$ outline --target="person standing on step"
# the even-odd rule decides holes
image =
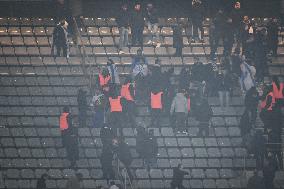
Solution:
[[[274,18],[268,23],[267,30],[267,36],[268,48],[268,52],[271,52],[272,54],[272,56],[276,57],[277,55],[278,43],[278,39],[279,25],[278,20],[275,18]]]
[[[123,47],[127,47],[129,42],[128,41],[128,37],[130,21],[130,14],[128,8],[128,6],[125,2],[121,7],[117,18],[116,19],[117,24],[119,28],[120,39],[119,40],[119,54],[124,54]]]
[[[202,0],[193,0],[192,3],[192,18],[193,34],[193,38],[191,42],[195,43],[200,41],[202,44],[204,41],[204,34],[203,23],[203,18],[205,14],[204,10],[204,6],[203,5]],[[199,35],[198,30],[199,30],[201,34],[201,38],[199,38]]]
[[[227,70],[220,70],[219,74],[218,74],[216,79],[217,83],[217,88],[219,96],[220,104],[221,108],[224,108],[226,104],[226,107],[229,107],[230,92],[232,89],[233,84],[230,75]],[[225,104],[224,102],[225,100]]]
[[[104,95],[100,89],[99,88],[95,88],[94,90],[94,94],[92,98],[92,100],[90,106],[92,107],[93,113],[93,126],[98,128],[103,127],[103,125],[105,122],[105,110],[106,100]]]
[[[134,84],[131,78],[131,76],[128,76],[125,80],[124,84],[121,87],[121,96],[125,98],[126,99],[126,103],[124,108],[123,106],[123,111],[127,119],[127,123],[128,123],[133,127],[135,127],[136,123],[135,118],[136,107],[135,102],[135,97]]]
[[[97,82],[100,88],[103,92],[103,93],[107,98],[109,95],[110,87],[111,77],[109,72],[107,68],[102,68],[102,69],[99,74],[98,77]]]
[[[69,107],[65,106],[63,109],[63,111],[60,116],[60,129],[61,133],[62,141],[63,146],[66,147],[68,139],[70,135],[72,128],[72,116],[70,112]]]
[[[149,37],[149,41],[147,43],[148,45],[152,44],[156,44],[156,47],[160,47],[159,32],[158,21],[157,10],[152,3],[148,3],[146,9],[146,21],[148,28]]]
[[[100,158],[100,162],[102,166],[103,178],[107,180],[107,182],[108,184],[110,179],[111,180],[115,179],[115,176],[113,166],[113,157],[112,146],[110,145],[104,145],[102,149],[101,157]]]
[[[240,35],[241,28],[241,24],[243,16],[243,13],[241,8],[241,4],[238,0],[234,5],[234,7],[232,11],[231,12],[230,17],[232,18],[233,30],[235,32],[233,32],[237,45],[235,50],[236,50],[240,51],[240,47],[241,33]]]
[[[188,102],[186,96],[185,97],[186,91],[183,89],[179,89],[178,93],[177,93],[172,102],[170,111],[171,115],[175,114],[175,129],[178,134],[182,132],[183,134],[187,134],[186,125],[186,121],[188,110]]]
[[[163,91],[161,89],[157,88],[151,91],[150,103],[151,109],[151,121],[152,127],[159,127],[161,126],[160,123],[163,106]]]
[[[247,91],[245,98],[245,112],[249,114],[250,119],[250,123],[253,125],[255,125],[256,120],[257,116],[257,110],[259,102],[259,94],[255,87],[253,87]]]
[[[36,189],[47,189],[46,182],[49,177],[49,175],[45,173],[43,174],[42,174],[40,178],[37,180],[37,184]]]
[[[174,55],[174,56],[179,57],[183,56],[182,55],[183,42],[182,31],[182,27],[180,23],[179,23],[173,26],[173,48],[177,49],[176,50],[175,54]]]
[[[80,173],[76,173],[75,176],[70,177],[72,178],[69,178],[66,184],[66,187],[64,188],[69,189],[78,189],[82,188],[80,186],[80,182],[82,181],[83,175]]]
[[[203,135],[204,137],[204,133],[205,131],[205,136],[208,136],[209,134],[209,123],[213,114],[212,110],[209,104],[208,105],[208,100],[203,98],[204,99],[199,99],[197,102],[195,112],[195,117],[198,122],[199,120],[199,135],[201,136]]]
[[[183,180],[185,175],[189,175],[189,173],[187,171],[183,170],[183,166],[181,164],[177,164],[179,165],[173,169],[173,178],[171,184],[171,189],[177,189],[175,188],[181,189],[185,189],[185,187],[183,185]]]
[[[143,38],[144,22],[144,18],[141,6],[141,3],[136,2],[134,6],[134,10],[132,12],[131,17],[130,15],[131,21],[130,21],[132,36],[132,44],[133,46],[137,45],[141,47],[143,47]]]
[[[110,84],[113,85],[120,85],[120,80],[118,71],[116,66],[113,60],[112,59],[108,59],[107,64],[107,68],[111,78],[110,80]]]
[[[87,92],[82,89],[79,89],[77,97],[78,111],[79,115],[78,116],[79,126],[82,127],[86,127],[87,111],[87,99],[86,94]]]
[[[67,20],[61,20],[60,22],[55,28],[52,35],[53,39],[52,48],[52,55],[55,55],[54,50],[54,46],[56,49],[56,55],[57,57],[61,56],[61,51],[63,52],[63,56],[68,58],[69,57],[68,46],[68,40],[67,36],[68,34],[67,30],[68,24],[66,21]]]
[[[116,130],[117,135],[119,133],[121,137],[123,135],[122,131],[123,123],[123,117],[122,113],[123,109],[123,105],[125,105],[125,101],[124,97],[120,96],[119,91],[118,93],[117,87],[115,87],[111,90],[110,94],[111,93],[109,98],[110,116],[110,124],[113,129],[117,129]]]

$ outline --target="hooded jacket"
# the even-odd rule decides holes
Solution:
[[[177,93],[172,102],[170,111],[171,115],[173,112],[184,113],[188,113],[187,100],[187,99],[183,93]]]

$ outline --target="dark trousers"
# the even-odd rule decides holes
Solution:
[[[74,166],[76,162],[79,158],[79,157],[78,140],[76,135],[70,135],[68,139],[68,144],[66,144],[67,159],[71,162],[71,166]]]
[[[130,124],[131,127],[135,127],[136,123],[135,119],[136,111],[135,106],[135,102],[133,101],[127,101],[126,106],[123,110],[128,124]]]
[[[81,127],[85,127],[86,126],[87,112],[86,107],[79,107],[79,112],[78,116],[79,126]]]
[[[250,123],[255,124],[257,115],[257,107],[246,107],[245,111],[249,114],[250,122]]]
[[[118,135],[118,132],[121,136],[123,135],[122,132],[122,121],[123,117],[121,116],[123,116],[122,112],[111,112],[110,115],[110,127],[116,130]]]
[[[67,57],[67,45],[57,44],[55,45],[56,51],[56,56],[59,57],[61,56],[61,50],[63,53],[63,57]]]
[[[193,26],[193,35],[194,39],[199,39],[198,29],[200,30],[201,34],[201,40],[205,39],[204,38],[204,31],[203,27],[202,20],[194,20],[193,18],[192,22]]]
[[[182,47],[183,49],[182,45],[178,45],[175,47],[176,51],[174,56],[181,57],[182,55]]]
[[[181,189],[185,189],[185,188],[182,183],[175,184],[171,183],[171,189],[177,189],[175,188]]]
[[[161,113],[162,115],[162,109],[151,109],[151,123],[153,127],[160,127]]]
[[[175,115],[175,122],[176,130],[179,131],[185,131],[186,129],[186,124],[185,126],[186,122],[186,119],[187,117],[185,113],[181,112],[176,112]]]
[[[143,31],[144,27],[139,26],[136,26],[131,28],[132,30],[132,45],[138,45],[142,47],[143,45]]]

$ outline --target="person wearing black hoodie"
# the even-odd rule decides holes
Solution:
[[[103,174],[103,178],[107,180],[107,183],[109,183],[109,180],[113,180],[115,177],[115,176],[112,163],[113,159],[113,154],[112,150],[111,145],[107,145],[109,146],[103,146],[102,153],[100,159],[100,160],[102,167]]]
[[[129,27],[128,29],[130,22],[130,15],[127,4],[123,4],[121,7],[118,17],[116,19],[117,25],[118,23],[120,37],[119,42],[119,46],[120,54],[123,54],[122,48],[127,46],[128,44],[128,39]]]
[[[204,135],[203,131],[204,133],[205,131],[205,135],[208,135],[209,133],[209,122],[213,114],[212,110],[208,103],[208,100],[206,99],[201,99],[197,101],[196,108],[195,112],[194,112],[196,120],[199,121],[199,135]]]
[[[132,38],[132,45],[137,45],[142,47],[143,45],[143,35],[144,23],[144,19],[140,3],[136,3],[133,10],[131,15],[131,19],[130,24],[131,22]]]
[[[154,44],[155,41],[156,43],[158,48],[160,45],[159,40],[158,21],[157,10],[152,3],[148,3],[146,9],[146,21],[148,28],[149,36],[149,40],[147,44]]]
[[[188,172],[184,171],[182,166],[180,163],[178,166],[173,169],[173,178],[171,184],[171,189],[177,189],[175,188],[181,189],[185,189],[184,185],[183,187],[183,182],[184,176],[189,174]]]
[[[49,177],[48,174],[44,173],[45,174],[42,174],[40,178],[37,180],[37,184],[36,189],[46,189],[47,188],[46,183],[46,181],[48,178]]]
[[[192,42],[201,41],[199,42],[204,42],[204,34],[203,23],[202,25],[204,14],[205,16],[204,8],[203,4],[201,0],[193,0],[192,3],[192,17],[193,33],[193,37]],[[199,30],[201,34],[201,38],[199,38],[198,31]]]

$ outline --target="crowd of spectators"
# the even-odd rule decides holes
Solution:
[[[101,157],[101,163],[104,177],[113,188],[117,187],[112,181],[115,177],[113,163],[114,159],[119,160],[124,166],[131,181],[135,176],[131,171],[130,167],[132,159],[128,145],[124,140],[123,128],[128,127],[136,128],[137,132],[136,141],[136,148],[137,152],[143,160],[144,165],[148,170],[156,166],[157,144],[153,130],[143,127],[144,122],[140,123],[136,122],[137,106],[141,104],[147,105],[147,110],[151,115],[150,127],[159,128],[163,127],[162,117],[168,117],[176,135],[187,135],[189,125],[188,116],[194,117],[199,123],[199,136],[209,136],[210,121],[213,114],[207,98],[218,95],[222,112],[231,105],[231,98],[238,90],[240,95],[244,97],[245,110],[240,121],[241,133],[250,153],[257,159],[257,169],[248,184],[250,188],[258,187],[272,188],[275,171],[283,168],[283,161],[281,145],[282,115],[284,84],[275,77],[271,80],[271,85],[262,85],[267,69],[267,63],[270,56],[277,56],[278,36],[278,19],[271,19],[266,26],[259,26],[257,21],[250,18],[243,13],[240,2],[235,2],[232,11],[218,10],[214,17],[210,19],[209,41],[210,47],[209,64],[205,64],[198,57],[194,57],[194,64],[190,68],[183,66],[177,78],[174,72],[174,67],[162,70],[161,61],[157,58],[154,64],[150,64],[147,58],[143,53],[143,32],[145,23],[147,24],[149,41],[147,43],[159,47],[162,43],[158,25],[157,8],[151,3],[147,4],[145,14],[141,3],[136,3],[133,10],[126,4],[122,5],[119,15],[116,19],[120,31],[119,53],[123,54],[123,48],[130,45],[128,38],[129,28],[131,28],[132,38],[131,45],[136,45],[140,47],[132,59],[131,72],[121,83],[117,69],[113,61],[109,59],[106,67],[101,68],[94,86],[91,90],[92,100],[88,104],[85,91],[81,89],[78,93],[79,127],[86,127],[87,108],[90,104],[93,119],[92,126],[101,128],[100,134],[103,146]],[[63,142],[72,166],[74,166],[78,157],[78,147],[76,131],[72,124],[72,115],[66,106],[60,118],[60,126]],[[204,34],[203,23],[205,15],[202,0],[193,0],[191,16],[189,20],[192,27],[191,43],[204,43]],[[176,50],[174,56],[183,56],[182,23],[177,23],[173,28],[173,46]],[[66,52],[67,46],[55,36],[60,34],[66,38],[66,22],[61,22],[54,32],[54,44],[57,50],[57,55],[60,55],[60,49],[63,49],[63,55],[67,56]],[[182,188],[181,182],[183,177],[186,173],[180,164],[174,171],[172,188]],[[216,67],[217,57],[216,52],[222,41],[223,53],[220,66]],[[256,122],[258,114],[264,125],[264,131],[257,127]],[[258,175],[262,169],[264,179]],[[267,139],[262,136],[267,134]]]

